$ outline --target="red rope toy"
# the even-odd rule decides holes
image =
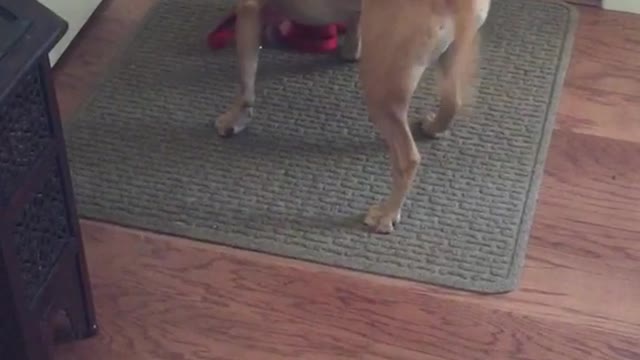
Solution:
[[[331,52],[337,49],[339,36],[345,32],[345,28],[343,24],[332,24],[320,26],[313,26],[296,23],[288,20],[281,20],[269,25],[274,32],[265,31],[266,34],[272,33],[272,36],[267,35],[263,38],[263,42],[276,42],[281,44],[288,48],[302,52],[316,53]],[[209,33],[207,41],[210,47],[214,50],[221,49],[231,45],[235,40],[235,32],[236,14],[230,14],[222,23]]]

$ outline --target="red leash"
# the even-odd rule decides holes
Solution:
[[[345,32],[345,27],[341,24],[332,24],[324,26],[314,26],[304,25],[290,21],[286,21],[275,27],[276,41],[283,44],[288,48],[303,52],[316,53],[331,52],[337,49],[338,45],[339,36]],[[235,14],[230,14],[222,23],[209,33],[208,38],[208,44],[214,50],[225,48],[231,45],[235,40],[235,24],[237,19]]]

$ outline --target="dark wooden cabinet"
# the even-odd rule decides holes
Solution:
[[[68,24],[35,0],[0,0],[0,360],[51,359],[52,335],[50,328],[50,318],[59,312],[66,314],[75,340],[96,334],[97,328],[81,233],[75,207],[72,185],[66,157],[65,146],[48,57],[48,53],[66,30]]]

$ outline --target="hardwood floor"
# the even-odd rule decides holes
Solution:
[[[601,7],[602,5],[602,0],[567,0],[567,2],[580,5],[593,6]]]
[[[497,296],[480,296],[184,240],[94,222],[82,221],[101,332],[94,339],[57,346],[57,359],[85,360],[274,359],[356,359],[489,360],[640,359],[640,114],[640,17],[582,6],[579,30],[553,137],[521,287],[513,293]],[[63,115],[67,118],[92,88],[122,42],[140,20],[154,0],[108,0],[56,69],[56,81]]]

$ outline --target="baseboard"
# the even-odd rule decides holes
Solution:
[[[640,0],[603,0],[603,9],[608,10],[626,12],[640,14]]]

